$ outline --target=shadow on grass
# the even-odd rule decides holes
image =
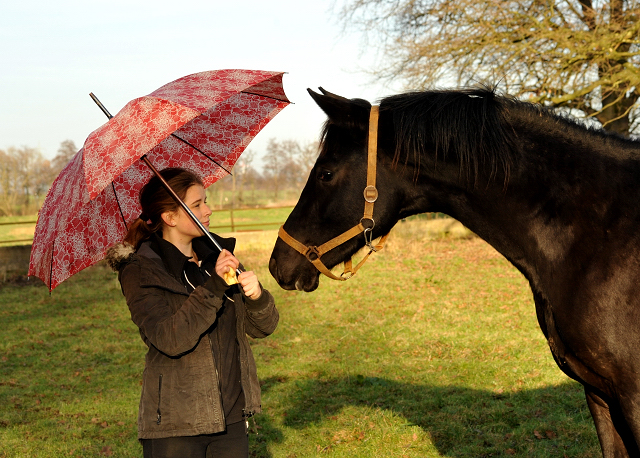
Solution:
[[[472,456],[476,457],[505,456],[599,456],[599,446],[591,418],[588,412],[581,385],[570,381],[561,385],[501,394],[463,387],[418,385],[374,377],[359,376],[347,378],[313,379],[285,382],[288,387],[279,387],[277,391],[287,393],[276,400],[284,410],[283,426],[299,430],[327,422],[328,428],[334,428],[331,423],[344,409],[355,407],[370,418],[365,421],[352,420],[351,428],[364,428],[376,421],[374,417],[382,411],[391,412],[401,426],[417,426],[427,433],[435,447],[442,456]],[[266,430],[264,435],[277,443],[283,439],[273,420],[262,415],[259,420]],[[263,381],[263,389],[266,394],[283,379],[271,378]],[[382,421],[366,433],[371,434],[382,434],[379,428],[386,422]],[[254,455],[269,457],[265,443],[264,454]],[[279,434],[271,439],[270,432]]]

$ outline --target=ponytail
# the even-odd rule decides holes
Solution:
[[[137,250],[144,241],[150,238],[152,234],[160,230],[162,225],[160,219],[159,224],[152,226],[146,221],[139,217],[131,224],[123,241],[132,246]]]

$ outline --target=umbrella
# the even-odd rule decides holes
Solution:
[[[158,170],[170,167],[184,167],[196,173],[207,187],[227,174],[252,139],[271,119],[289,103],[282,86],[282,73],[250,70],[219,70],[188,75],[165,85],[148,95],[131,101],[105,124],[90,134],[84,145],[54,181],[39,213],[31,254],[29,273],[42,279],[51,290],[72,275],[104,258],[107,248],[123,239],[129,223],[136,219],[141,211],[138,201],[138,192],[154,173],[149,165]]]

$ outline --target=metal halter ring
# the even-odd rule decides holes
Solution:
[[[315,246],[308,246],[307,249],[306,253],[304,254],[307,259],[312,262],[320,258],[320,254],[317,247]]]
[[[375,220],[372,218],[366,217],[362,217],[360,221],[360,225],[361,224],[365,231],[368,230],[373,230],[373,229],[375,226]],[[371,225],[370,227],[366,227],[363,223],[364,219],[365,220],[371,221]]]

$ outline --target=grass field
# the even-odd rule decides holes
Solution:
[[[287,458],[324,456],[350,457],[599,457],[599,446],[580,386],[563,375],[554,363],[537,322],[529,288],[522,276],[490,247],[449,220],[399,222],[383,252],[374,254],[354,279],[344,283],[321,279],[320,290],[309,294],[279,290],[266,268],[276,231],[238,235],[238,257],[257,274],[276,298],[281,317],[279,327],[270,338],[252,341],[262,385],[264,413],[257,416],[251,436],[251,456]],[[141,449],[136,440],[136,416],[145,349],[129,317],[115,275],[99,264],[69,279],[49,295],[45,287],[4,286],[0,292],[0,457],[141,457]]]

